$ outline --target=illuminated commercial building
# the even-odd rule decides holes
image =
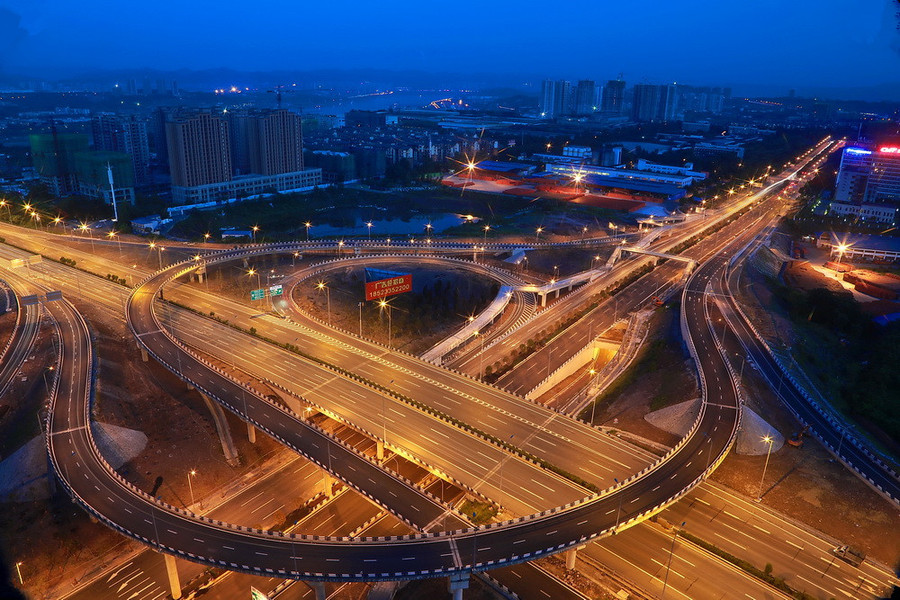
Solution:
[[[900,146],[884,145],[869,149],[857,146],[844,148],[833,200],[828,213],[836,215],[849,215],[862,219],[892,224],[896,222],[896,213],[900,205]]]

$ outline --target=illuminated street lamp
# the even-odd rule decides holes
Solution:
[[[16,570],[20,581],[20,585],[24,585],[24,584],[20,568],[21,567],[23,563],[21,562],[16,562]]]
[[[392,306],[385,300],[383,299],[379,301],[379,305],[380,309],[387,309],[389,320],[388,332],[389,336],[388,344],[389,350],[392,346]]]
[[[543,231],[543,227],[538,227],[536,230],[536,241],[540,239],[539,238],[540,235]]]
[[[206,233],[204,233],[204,242],[208,242],[211,236],[212,235],[208,232]]]
[[[192,469],[192,470],[189,471],[188,476],[188,480],[191,499],[191,504],[193,505],[195,503],[193,490],[192,487],[192,477],[196,475],[196,471]]]
[[[371,221],[365,222],[368,229],[368,239],[371,240],[371,232],[373,225],[374,224]]]
[[[483,364],[484,354],[483,356],[484,348],[484,344],[485,336],[476,330],[473,334],[474,337],[479,338],[481,342],[479,356],[480,358],[479,379],[484,382],[484,375]]]
[[[838,264],[841,264],[842,259],[843,255],[849,247],[848,245],[844,244],[840,244],[837,246],[838,254]]]
[[[255,245],[256,241],[256,233],[260,230],[259,226],[255,225],[251,227],[252,233],[252,241]]]
[[[765,463],[764,468],[761,479],[760,484],[758,495],[755,502],[760,502],[762,494],[762,488],[772,448],[775,439],[768,435],[761,438],[764,443],[768,444],[767,457]]]
[[[306,240],[308,243],[309,239],[309,230],[312,225],[311,226],[311,222],[308,221],[304,223],[304,225],[306,229]]]
[[[330,296],[330,289],[323,280],[316,284],[317,290],[325,290],[326,294],[327,302],[327,312],[328,324],[331,325]]]
[[[338,253],[338,257],[342,257],[342,249],[345,243],[343,240],[340,240],[337,245]]]
[[[487,233],[490,229],[490,225],[485,225],[483,229],[484,233],[483,238],[483,244],[486,244],[486,237]]]
[[[81,223],[78,228],[83,232],[88,232],[91,243],[91,250],[93,254],[94,252],[94,247],[93,243],[92,234],[89,226],[85,223]]]
[[[111,239],[115,239],[116,240],[118,244],[118,248],[120,256],[121,258],[122,252],[121,241],[119,236],[117,232],[115,231],[111,231],[107,233],[107,237]]]
[[[248,270],[247,275],[251,277],[255,275],[256,276],[257,284],[257,289],[259,289],[263,286],[261,286],[260,276],[257,270],[256,270],[252,268]]]

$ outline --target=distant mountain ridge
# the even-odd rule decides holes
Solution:
[[[185,90],[203,91],[236,85],[260,89],[265,89],[280,85],[290,86],[295,83],[300,89],[331,88],[349,90],[410,88],[414,89],[481,90],[488,88],[504,87],[539,94],[541,80],[550,77],[546,75],[515,73],[473,73],[429,72],[418,70],[365,69],[339,69],[244,71],[227,68],[165,70],[145,68],[112,70],[92,70],[79,73],[0,74],[0,85],[10,86],[25,81],[44,81],[70,84],[105,85],[121,84],[133,78],[140,89],[145,78],[154,82],[159,79],[174,80]],[[795,86],[797,97],[878,102],[883,101],[900,101],[900,79],[894,82],[858,87]],[[780,85],[746,83],[731,85],[734,96],[786,97],[788,89]],[[690,85],[728,86],[727,82],[690,81]],[[594,76],[597,82],[602,83],[606,79]]]

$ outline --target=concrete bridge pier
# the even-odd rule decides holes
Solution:
[[[218,434],[225,458],[229,465],[236,466],[239,464],[239,456],[235,446],[231,435],[229,426],[222,408],[219,404],[213,401],[205,394],[201,394],[207,407],[211,414]]]
[[[182,596],[180,581],[174,556],[163,553],[171,594],[172,600],[179,600]]]
[[[313,582],[308,582],[308,585],[312,588],[315,593],[316,600],[326,600],[327,596],[325,587],[324,582],[318,581]]]
[[[384,442],[380,440],[377,440],[376,455],[377,460],[382,461],[384,460]]]
[[[143,347],[139,345],[139,349],[141,354],[142,362],[148,362],[149,360],[149,356],[147,352]]]
[[[323,471],[323,493],[326,498],[332,498],[334,494],[334,486],[336,482],[336,479],[330,475],[327,471]]]
[[[454,573],[449,576],[449,590],[452,594],[453,600],[463,600],[463,591],[468,588],[469,585],[470,573]]]
[[[247,429],[248,439],[251,444],[256,444],[256,429],[254,425],[248,422],[247,425]]]
[[[586,546],[582,545],[582,546],[573,547],[565,551],[566,569],[569,570],[574,570],[576,565],[577,551],[584,548]]]

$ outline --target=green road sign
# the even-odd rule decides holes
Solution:
[[[254,289],[256,290],[251,290],[250,294],[251,300],[255,301],[264,299],[266,294],[265,293],[265,289]]]
[[[283,286],[280,284],[269,287],[269,292],[270,296],[281,296],[283,293]]]

